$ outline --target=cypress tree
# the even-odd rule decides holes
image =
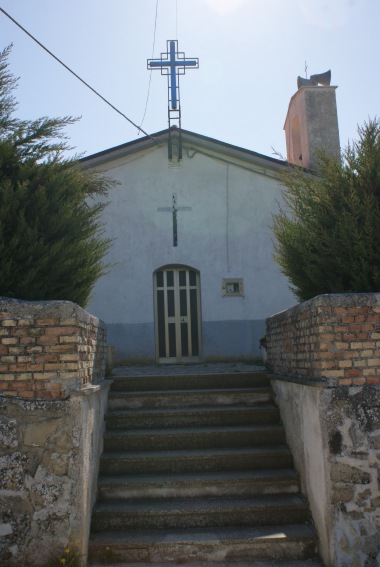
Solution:
[[[13,94],[17,81],[8,70],[8,58],[10,51],[9,46],[0,55],[0,290],[0,295],[27,300],[46,300],[50,299],[69,300],[84,306],[88,303],[93,284],[108,270],[103,260],[111,244],[110,240],[104,237],[101,214],[106,204],[104,198],[95,200],[94,197],[105,197],[113,181],[101,175],[81,170],[75,157],[66,159],[63,154],[69,149],[63,129],[75,121],[72,117],[56,118],[45,117],[32,121],[21,121],[13,116],[17,105]]]
[[[274,215],[275,257],[282,271],[290,280],[290,287],[296,297],[302,301],[320,294],[339,293],[380,292],[380,120],[371,119],[358,129],[358,140],[347,146],[340,162],[321,152],[316,176],[295,167],[283,177],[283,196],[285,205],[280,207],[279,213]]]

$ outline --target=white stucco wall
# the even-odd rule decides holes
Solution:
[[[184,150],[182,169],[168,168],[167,147],[162,145],[108,162],[100,168],[119,182],[108,197],[109,204],[104,213],[107,237],[116,238],[108,259],[114,265],[109,274],[101,279],[95,287],[89,309],[92,313],[106,321],[112,342],[117,342],[116,335],[125,336],[121,340],[135,345],[135,358],[145,359],[154,358],[154,321],[153,272],[160,267],[169,264],[182,264],[200,271],[203,333],[203,352],[206,357],[220,357],[219,351],[226,354],[226,344],[231,346],[228,356],[255,356],[259,355],[258,340],[263,331],[266,316],[295,304],[285,280],[272,258],[271,216],[280,197],[280,184],[273,176],[259,174],[237,166],[197,153],[189,158]],[[221,292],[222,278],[244,278],[244,297],[223,298]],[[178,211],[178,246],[173,248],[172,214],[157,210],[161,207],[171,207],[173,193],[177,194],[177,207],[192,207],[191,211]],[[126,346],[127,357],[134,356]]]

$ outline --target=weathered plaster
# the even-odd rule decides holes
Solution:
[[[77,544],[86,555],[91,511],[95,496],[99,457],[102,449],[103,431],[103,419],[107,396],[108,384],[90,387],[72,394],[68,400],[44,401],[0,398],[0,405],[2,413],[0,424],[0,559],[1,565],[38,566],[48,560],[51,552],[58,554],[69,544]]]
[[[312,511],[314,520],[318,533],[321,553],[327,565],[331,565],[329,549],[330,545],[330,524],[328,514],[328,507],[329,489],[326,477],[326,466],[325,459],[327,455],[326,449],[323,439],[320,407],[321,389],[273,379],[272,384],[276,402],[279,407],[286,432],[287,441],[292,451],[296,467],[300,475],[303,493],[307,495]]]
[[[380,386],[338,387],[334,388],[302,384],[274,377],[272,384],[285,428],[288,442],[293,454],[296,467],[300,474],[303,492],[309,500],[315,525],[319,535],[320,551],[326,565],[330,567],[377,567],[380,563],[380,517],[379,513],[380,499],[379,471],[380,455]]]
[[[336,100],[335,91],[337,87],[329,86],[307,86],[299,89],[292,97],[289,106],[284,128],[286,136],[287,156],[289,162],[314,170],[318,167],[318,153],[322,150],[330,155],[339,158],[340,152],[340,147]]]

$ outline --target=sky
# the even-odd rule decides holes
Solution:
[[[147,71],[147,58],[158,58],[166,50],[167,40],[177,39],[179,48],[188,58],[199,57],[199,69],[188,70],[180,79],[182,128],[269,156],[286,155],[283,127],[290,99],[297,89],[297,77],[324,72],[331,68],[333,85],[338,87],[336,91],[341,147],[356,138],[358,125],[380,114],[380,75],[378,69],[380,0],[157,0],[0,0],[0,6],[76,73],[136,124],[151,134],[167,128],[167,83],[160,71]],[[17,113],[18,118],[33,119],[42,116],[80,116],[81,120],[69,127],[67,133],[77,154],[89,155],[136,139],[145,135],[99,99],[12,22],[0,11],[1,49],[12,43],[10,70],[20,78],[16,96],[19,102]]]

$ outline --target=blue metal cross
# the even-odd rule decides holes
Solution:
[[[178,52],[178,40],[169,40],[167,43],[167,53],[161,53],[161,59],[152,59],[147,61],[147,65],[148,69],[161,69],[161,74],[170,75],[170,90],[171,106],[172,110],[176,110],[178,101],[177,98],[177,75],[185,73],[185,68],[189,67],[192,68],[199,68],[199,58],[187,59],[186,60],[183,52]]]

